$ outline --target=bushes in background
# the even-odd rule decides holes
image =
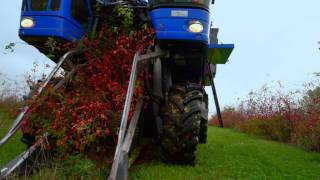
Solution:
[[[222,113],[226,128],[232,128],[245,133],[261,136],[269,139],[297,145],[306,149],[320,152],[320,84],[319,82],[320,78],[319,74],[316,74],[316,79],[311,83],[306,84],[303,92],[299,91],[289,92],[284,89],[281,84],[279,90],[266,86],[262,87],[259,91],[249,93],[248,97],[240,103],[238,107],[226,107]],[[218,120],[215,115],[210,121],[211,125],[218,125]]]
[[[14,118],[17,114],[21,106],[22,100],[22,94],[25,94],[24,90],[25,89],[18,86],[19,83],[15,81],[13,81],[9,79],[4,75],[0,72],[0,110],[6,114],[11,118]]]

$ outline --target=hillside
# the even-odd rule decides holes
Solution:
[[[200,145],[198,151],[198,158],[195,166],[185,166],[167,165],[158,161],[152,161],[140,163],[136,163],[130,170],[130,175],[131,179],[291,179],[320,179],[320,154],[313,153],[309,153],[291,146],[279,143],[263,140],[243,134],[235,132],[231,130],[220,129],[211,127],[209,130],[208,143],[204,145]],[[0,149],[0,165],[2,165],[24,149],[24,147],[19,140],[19,134],[15,139],[11,140],[9,144]],[[82,161],[78,164],[84,164],[82,169],[65,167],[56,177],[50,176],[53,179],[62,179],[67,168],[70,176],[70,172],[77,177],[90,177],[94,179],[104,179],[105,175],[93,175],[93,172],[86,172],[95,168],[88,168],[86,161]],[[1,123],[3,125],[4,120],[8,122],[8,120],[3,113],[0,113]],[[0,135],[3,136],[4,132],[3,126],[1,127]],[[85,175],[80,175],[78,172],[85,173]]]
[[[263,140],[229,130],[214,128],[209,128],[208,143],[199,147],[198,152],[198,158],[195,167],[191,167],[167,165],[158,162],[136,165],[131,174],[132,179],[291,179],[320,179],[320,154],[306,152],[302,150],[284,144]]]
[[[20,143],[21,133],[19,132],[6,144],[2,147],[0,147],[0,167],[4,165],[4,164],[8,162],[16,156],[25,150],[26,146],[25,148],[24,144]],[[6,133],[12,123],[12,122],[6,113],[0,110],[0,138],[2,138]]]

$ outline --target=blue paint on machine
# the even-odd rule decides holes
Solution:
[[[21,23],[19,31],[19,35],[22,39],[29,38],[33,39],[29,41],[36,41],[42,38],[53,37],[64,40],[70,41],[79,40],[85,33],[91,29],[93,20],[93,14],[92,9],[91,0],[42,0],[39,2],[41,0],[24,0],[23,2],[21,16]]]
[[[156,38],[159,40],[187,40],[200,41],[208,44],[209,22],[209,12],[203,9],[189,8],[159,8],[151,11],[150,15],[152,20],[153,27],[155,28],[156,34]],[[203,27],[203,31],[197,33],[189,31],[190,25],[195,22],[201,23]]]
[[[93,12],[92,8],[93,0],[23,0],[21,19],[21,25],[19,31],[19,36],[23,39],[30,43],[39,42],[39,38],[42,42],[44,38],[52,37],[59,39],[70,41],[79,40],[88,32],[92,32],[93,18]],[[192,2],[188,0],[168,2],[163,2],[159,0],[150,0],[149,3],[151,20],[156,32],[156,38],[159,40],[184,40],[199,41],[208,44],[209,22],[209,13],[208,9],[210,1],[206,0],[193,0]],[[197,25],[201,25],[202,30],[195,32],[190,31],[190,26],[193,22]],[[100,1],[104,6],[108,6],[108,0]],[[137,3],[141,6],[146,6],[146,1],[140,2]]]

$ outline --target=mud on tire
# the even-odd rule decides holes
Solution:
[[[207,138],[208,124],[208,96],[205,92],[204,95],[204,97],[201,106],[201,121],[200,126],[199,139],[199,143],[204,144],[207,142]]]
[[[201,117],[201,105],[203,98],[203,91],[200,85],[188,83],[187,85],[177,85],[173,86],[169,92],[168,101],[161,106],[160,114],[162,118],[163,124],[163,132],[161,138],[161,144],[162,156],[163,160],[170,163],[183,164],[194,164],[195,158],[195,154],[197,146],[199,142],[199,136]]]

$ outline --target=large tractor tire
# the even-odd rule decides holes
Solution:
[[[170,163],[179,164],[194,164],[195,158],[195,154],[199,140],[199,134],[201,119],[201,104],[203,100],[203,91],[200,85],[188,83],[188,84],[184,86],[178,85],[173,86],[170,90],[168,95],[168,99],[161,108],[160,113],[163,123],[163,132],[161,136],[161,142],[162,156],[163,160]]]
[[[205,92],[204,95],[203,101],[201,105],[201,121],[200,126],[199,139],[199,143],[204,144],[207,142],[207,138],[208,124],[208,96]]]

